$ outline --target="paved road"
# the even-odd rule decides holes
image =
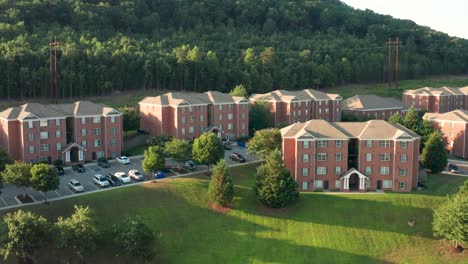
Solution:
[[[110,161],[110,168],[102,168],[93,163],[85,164],[86,171],[82,173],[77,172],[72,170],[71,167],[65,167],[65,175],[61,176],[60,186],[57,190],[45,193],[35,191],[30,188],[26,188],[26,193],[32,197],[36,202],[44,201],[46,196],[49,199],[54,199],[74,196],[77,195],[68,188],[68,182],[72,179],[78,180],[83,186],[86,193],[97,191],[101,191],[101,189],[94,184],[92,177],[96,174],[100,174],[105,175],[109,173],[122,172],[128,173],[129,170],[134,169],[142,171],[141,163],[142,163],[143,156],[130,157],[132,164],[123,165],[115,161]],[[14,197],[22,193],[22,189],[12,185],[5,185],[0,196],[0,210],[5,209],[11,206],[17,206],[21,203]],[[247,162],[259,160],[258,158],[247,154],[246,149],[235,146],[233,146],[232,150],[225,150],[225,158],[227,165],[231,166],[238,163],[230,160],[229,155],[233,152],[239,153],[245,157]],[[177,167],[181,165],[171,159],[166,159],[166,165],[172,167]],[[202,165],[198,165],[196,171],[206,170],[206,166]],[[189,172],[181,173],[175,172],[171,175],[182,176]],[[140,184],[140,182],[131,181],[133,182],[126,185],[131,185]],[[146,180],[150,180],[150,176],[148,175]],[[112,189],[116,187],[108,187]]]

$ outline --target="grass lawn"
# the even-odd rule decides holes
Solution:
[[[141,145],[130,149],[126,151],[124,151],[124,154],[128,156],[133,156],[142,155],[144,154],[144,150],[145,150],[149,147],[146,145]]]
[[[429,190],[407,194],[391,193],[387,194],[329,195],[322,193],[303,193],[297,203],[286,209],[269,210],[257,203],[251,190],[254,177],[254,164],[231,169],[236,187],[235,208],[226,214],[215,213],[208,208],[207,191],[208,177],[203,174],[188,178],[180,178],[98,193],[26,208],[54,220],[61,215],[67,216],[73,212],[73,204],[89,205],[94,211],[101,226],[108,227],[131,215],[140,215],[158,237],[156,248],[158,254],[153,263],[316,263],[466,263],[468,255],[466,251],[460,255],[446,254],[447,248],[444,244],[432,238],[431,224],[433,208],[442,202],[446,194],[455,192],[465,178],[458,176],[428,175]],[[135,260],[117,257],[115,252],[107,247],[87,259],[87,263],[141,263]],[[71,252],[58,251],[50,247],[39,257],[40,263],[63,263],[67,260],[77,261]],[[409,219],[416,219],[416,227],[412,228],[407,225]],[[104,232],[103,241],[110,240],[111,236]]]

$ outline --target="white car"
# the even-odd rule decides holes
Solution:
[[[141,181],[144,180],[144,176],[137,170],[135,169],[133,169],[128,172],[129,177],[137,181]]]
[[[93,180],[95,184],[99,186],[100,188],[107,187],[109,186],[109,182],[106,178],[106,177],[100,174],[97,174],[93,176]]]
[[[71,179],[69,182],[68,187],[73,191],[76,193],[78,192],[82,192],[84,191],[84,187],[80,184],[80,182],[75,179]]]
[[[130,183],[131,181],[130,177],[124,172],[116,172],[114,175],[119,179],[121,183],[125,184],[126,183]]]
[[[118,157],[116,158],[117,162],[119,162],[121,164],[130,164],[130,160],[129,158],[125,156],[120,156],[122,157]]]

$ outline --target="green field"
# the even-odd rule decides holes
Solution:
[[[312,193],[302,194],[298,202],[287,209],[269,210],[257,203],[251,190],[254,166],[250,165],[231,169],[236,186],[235,208],[226,214],[216,213],[209,209],[206,195],[208,179],[204,174],[189,178],[181,178],[87,195],[28,208],[55,221],[58,216],[72,214],[73,204],[89,205],[95,212],[99,224],[106,228],[130,215],[140,215],[156,234],[158,241],[156,247],[158,254],[153,263],[323,263],[467,263],[468,252],[457,255],[446,253],[446,245],[432,238],[431,225],[432,209],[443,201],[445,194],[456,192],[464,178],[459,176],[430,175],[428,179],[429,190],[407,194],[385,194],[329,195],[322,193]],[[140,263],[136,261],[118,257],[103,241],[104,248],[88,259],[88,263]],[[39,258],[40,263],[64,263],[77,260],[70,252],[57,251],[50,246]],[[416,219],[416,227],[412,228],[407,225],[409,219]],[[102,241],[111,239],[110,235],[103,234]]]

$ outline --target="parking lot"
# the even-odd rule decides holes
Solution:
[[[78,180],[84,188],[84,193],[98,191],[102,190],[98,186],[93,183],[93,176],[96,174],[100,174],[105,175],[110,173],[123,172],[128,173],[129,170],[136,169],[142,172],[142,156],[138,156],[134,157],[130,157],[131,163],[126,165],[122,165],[114,160],[110,161],[110,168],[101,168],[95,163],[84,164],[86,171],[81,173],[75,171],[70,167],[64,167],[65,175],[60,176],[60,185],[57,190],[44,193],[35,191],[30,188],[26,188],[26,193],[35,201],[39,202],[45,200],[45,196],[49,199],[67,197],[76,195],[68,186],[68,182],[72,179]],[[14,197],[22,193],[22,189],[12,185],[5,185],[0,196],[0,208],[19,205],[21,203]],[[247,162],[258,160],[255,156],[248,155],[245,148],[233,146],[231,150],[225,150],[225,157],[227,165],[233,165],[238,163],[230,160],[229,156],[232,152],[236,152],[244,156]],[[176,162],[171,159],[166,159],[166,166],[172,168],[182,168],[181,164]],[[188,173],[187,171],[179,170],[173,170],[166,176],[171,176],[184,175]],[[207,167],[203,165],[197,165],[195,171],[207,170]],[[142,183],[132,180],[132,182],[124,185],[133,185]],[[152,175],[146,175],[146,180],[150,180]],[[107,187],[103,189],[114,188],[116,187]]]

